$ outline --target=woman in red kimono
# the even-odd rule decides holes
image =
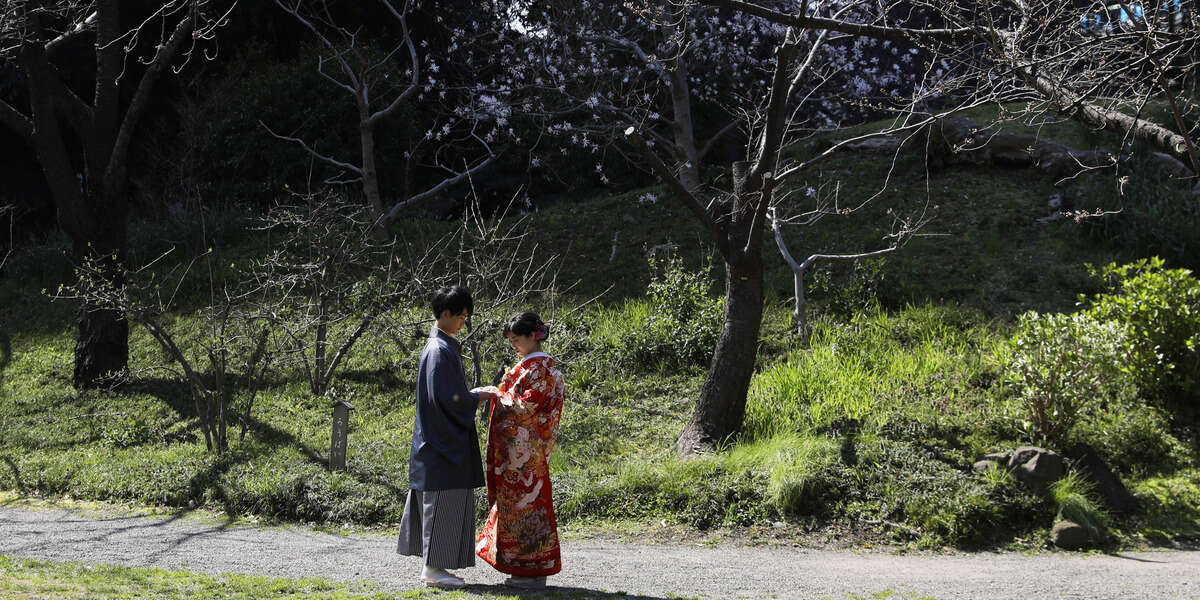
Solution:
[[[520,587],[543,587],[547,576],[561,571],[560,550],[552,497],[548,460],[555,445],[565,392],[563,377],[555,367],[555,360],[542,350],[542,343],[548,338],[549,328],[534,312],[524,312],[511,317],[502,330],[521,360],[505,373],[491,407],[487,454],[487,482],[490,512],[476,545],[477,555],[500,571],[512,575],[505,583]]]

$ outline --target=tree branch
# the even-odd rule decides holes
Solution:
[[[20,112],[2,99],[0,99],[0,122],[13,132],[21,137],[25,141],[32,146],[34,142],[34,125],[32,119]]]
[[[712,137],[707,140],[697,154],[697,158],[702,160],[712,149],[717,141],[725,135],[734,129],[739,125],[740,120],[734,119],[717,131]]]
[[[412,78],[408,87],[387,107],[371,115],[367,120],[367,125],[372,127],[382,119],[393,113],[405,99],[409,98],[419,87],[419,59],[408,28],[407,21],[404,15],[396,11],[387,0],[380,0],[400,22],[402,29],[402,37],[409,51]]]
[[[388,217],[392,219],[396,219],[404,208],[434,195],[445,189],[462,181],[473,175],[488,165],[497,157],[493,154],[484,159],[476,165],[456,174],[457,175],[448,178],[431,188],[421,193],[415,195],[402,202],[396,204],[388,211]]]
[[[711,238],[720,248],[725,249],[726,242],[713,218],[694,195],[684,186],[665,163],[653,151],[635,127],[631,126],[625,130],[624,135],[634,148],[638,150],[646,157],[654,172],[662,178],[672,192],[693,214],[701,223]]]
[[[740,0],[697,0],[703,5],[728,8],[759,17],[778,24],[804,29],[824,29],[846,34],[896,42],[910,43],[914,41],[931,42],[946,42],[968,40],[980,37],[981,33],[975,29],[966,27],[949,29],[919,29],[850,23],[845,21],[805,15],[795,15],[785,13]]]
[[[276,4],[282,9],[292,15],[306,27],[332,52],[334,57],[350,80],[350,84],[345,84],[337,81],[319,69],[320,73],[336,84],[348,90],[352,94],[357,95],[357,90],[362,88],[361,82],[355,75],[353,70],[333,44],[314,24],[300,13],[301,0],[296,0],[295,7],[289,7],[280,0],[275,0]]]
[[[190,39],[199,15],[199,4],[206,0],[193,0],[185,15],[183,15],[165,44],[159,47],[138,84],[121,124],[108,164],[105,169],[105,179],[111,181],[114,176],[123,178],[125,173],[116,173],[115,170],[125,168],[128,151],[135,130],[149,103],[150,92],[164,69],[173,58],[186,39]]]
[[[98,11],[92,11],[84,20],[78,23],[72,28],[45,44],[45,52],[51,53],[68,41],[86,30],[94,28],[98,15]]]
[[[361,177],[363,173],[360,167],[340,161],[331,157],[321,154],[307,145],[307,143],[298,138],[281,135],[276,133],[260,119],[259,124],[273,136],[279,139],[293,142],[300,145],[312,156],[337,167],[349,170],[357,174]]]

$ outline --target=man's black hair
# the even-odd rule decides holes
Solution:
[[[435,318],[439,318],[443,311],[449,310],[452,316],[459,314],[462,310],[466,309],[469,314],[473,313],[473,299],[468,289],[458,286],[451,287],[443,288],[434,294],[431,303],[431,307]]]

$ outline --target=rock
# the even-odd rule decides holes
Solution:
[[[974,463],[972,467],[973,471],[980,473],[987,471],[994,468],[1002,466],[1002,463],[991,460],[979,460]]]
[[[979,458],[973,465],[973,471],[980,473],[995,468],[1008,468],[1010,457],[1010,453],[990,453]]]
[[[1059,519],[1054,525],[1051,532],[1051,538],[1053,543],[1060,548],[1071,550],[1078,549],[1088,545],[1091,540],[1088,532],[1086,528],[1072,521],[1064,519]]]
[[[1139,507],[1138,501],[1094,449],[1086,444],[1079,444],[1066,450],[1066,455],[1072,460],[1075,470],[1091,483],[1095,492],[1102,503],[1111,513],[1126,515],[1136,513]]]
[[[1165,153],[1159,152],[1151,152],[1150,157],[1154,159],[1157,163],[1164,167],[1166,171],[1174,177],[1181,178],[1188,178],[1192,177],[1192,171],[1187,165],[1175,157]]]
[[[622,221],[631,224],[636,223],[636,219],[633,215],[625,212],[622,216]]]
[[[900,137],[890,136],[883,136],[885,137],[872,138],[843,145],[841,149],[852,151],[857,151],[881,154],[893,154],[899,149],[903,141]]]
[[[1048,489],[1049,485],[1063,476],[1065,472],[1065,464],[1062,456],[1055,452],[1042,448],[1025,446],[1015,450],[1009,462],[1009,467],[1020,482],[1032,489],[1039,492],[1044,492]]]

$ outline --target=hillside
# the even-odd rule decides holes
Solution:
[[[1144,223],[1161,216],[1163,204],[1195,201],[1148,162],[1128,164],[1133,179],[1120,197],[1110,175],[1091,174],[1062,187],[1036,170],[964,165],[927,169],[922,156],[842,153],[822,164],[794,189],[780,210],[806,210],[810,188],[864,208],[785,233],[793,254],[858,252],[881,247],[894,215],[925,214],[930,220],[919,236],[885,260],[821,266],[809,282],[815,333],[807,348],[790,330],[792,275],[769,239],[767,256],[768,308],[744,434],[728,452],[679,464],[670,450],[705,373],[694,351],[717,324],[696,318],[713,312],[720,294],[720,267],[692,217],[659,187],[552,204],[520,218],[542,255],[559,257],[561,295],[531,300],[557,328],[551,349],[564,361],[570,393],[553,465],[559,516],[572,527],[667,520],[689,530],[736,527],[751,536],[830,535],[942,545],[1042,544],[1055,515],[1055,504],[1002,478],[979,477],[969,469],[978,455],[1033,441],[1014,391],[1004,384],[1006,343],[1019,313],[1074,311],[1078,296],[1102,291],[1087,267],[1142,258],[1158,242],[1177,249],[1167,267],[1189,266],[1187,249],[1157,240]],[[135,329],[131,339],[132,381],[115,391],[77,392],[70,387],[74,306],[46,297],[71,275],[64,241],[55,240],[12,257],[0,295],[0,423],[0,486],[29,495],[56,495],[181,507],[201,505],[273,519],[373,525],[398,522],[406,479],[417,341],[373,333],[356,346],[335,392],[355,405],[346,473],[327,472],[328,399],[311,398],[296,371],[274,372],[252,411],[247,437],[220,458],[205,451],[189,392],[163,364],[166,359],[145,330]],[[1139,460],[1113,464],[1148,507],[1142,517],[1111,523],[1117,544],[1200,536],[1200,463],[1194,439],[1171,432],[1161,413],[1142,408],[1098,411],[1082,434],[1135,445]],[[231,264],[262,256],[271,244],[245,226],[246,216],[214,217],[213,241]],[[134,260],[148,260],[174,245],[193,251],[203,243],[185,225],[138,224],[131,233]],[[206,283],[186,281],[171,326],[199,330]],[[1038,129],[1076,147],[1111,147],[1119,142],[1064,123]],[[1122,213],[1079,223],[1052,216],[1051,197],[1068,198],[1078,208],[1125,209]],[[512,360],[497,336],[484,347],[485,374]],[[1188,208],[1162,236],[1200,233],[1200,220]],[[414,220],[400,227],[435,233],[450,228],[446,222]],[[663,260],[673,244],[683,268],[648,262],[649,249]],[[664,318],[698,334],[685,339],[661,324]],[[564,322],[559,317],[597,295],[597,300]],[[687,281],[707,282],[708,294],[697,294]]]

